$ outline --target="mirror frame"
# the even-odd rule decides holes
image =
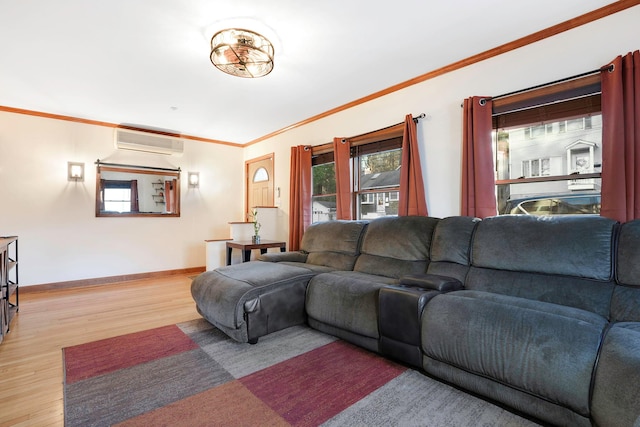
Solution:
[[[144,166],[108,163],[96,161],[96,182],[95,205],[95,217],[180,217],[180,186],[180,169],[159,168]],[[175,212],[168,213],[144,212],[125,212],[121,213],[115,212],[105,212],[100,209],[101,179],[101,172],[117,172],[152,175],[162,175],[168,177],[174,177],[176,180],[175,197],[176,199]]]

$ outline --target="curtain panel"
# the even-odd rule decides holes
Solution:
[[[492,128],[492,102],[490,98],[475,96],[464,100],[463,109],[464,124],[463,129],[462,166],[461,187],[461,215],[483,218],[497,214],[497,203],[495,193],[495,179],[491,136]]]
[[[353,218],[351,202],[352,198],[351,193],[351,179],[350,166],[351,162],[350,157],[350,144],[348,140],[344,138],[334,138],[333,144],[334,150],[335,169],[336,179],[336,218],[339,220],[352,220]]]
[[[99,207],[99,211],[105,211],[105,203],[104,198],[105,188],[105,184],[106,180],[104,179],[100,179],[100,190]]]
[[[312,153],[310,147],[301,145],[291,148],[290,184],[289,229],[289,243],[288,250],[292,251],[296,251],[300,249],[300,245],[305,229],[310,225],[312,216],[311,207],[311,200],[312,192],[311,183]]]
[[[400,174],[400,186],[398,210],[398,216],[407,216],[412,215],[427,216],[428,212],[426,202],[424,184],[422,175],[420,157],[418,147],[417,126],[411,114],[405,116],[403,139],[402,142],[402,154]]]
[[[602,134],[603,144],[601,204],[601,215],[623,222],[640,218],[640,51],[635,51],[624,56],[619,56],[601,70],[602,88],[602,115],[603,125]]]
[[[131,182],[130,203],[130,208],[131,212],[139,212],[138,181],[136,180],[132,180]]]

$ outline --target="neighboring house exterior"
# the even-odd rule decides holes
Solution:
[[[336,219],[336,203],[327,201],[314,200],[312,204],[312,222],[321,222],[328,221]]]
[[[602,156],[602,116],[598,114],[587,117],[560,121],[515,129],[508,131],[508,171],[498,170],[498,176],[507,179],[530,178],[601,172]],[[564,181],[551,181],[534,183],[510,184],[508,198],[512,199],[538,195],[562,195],[600,192],[600,179],[589,178]]]
[[[364,219],[371,219],[383,216],[392,216],[398,214],[399,189],[400,173],[400,167],[392,171],[377,172],[360,176],[360,185],[361,193],[359,197],[360,218]],[[371,190],[379,190],[375,192],[371,192]],[[390,190],[384,192],[385,188]]]

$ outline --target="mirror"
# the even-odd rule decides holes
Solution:
[[[140,216],[165,217],[180,217],[180,169],[168,169],[106,163],[97,161],[96,188],[96,217],[136,217]]]

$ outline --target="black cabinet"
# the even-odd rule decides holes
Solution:
[[[2,342],[5,336],[9,332],[11,322],[19,308],[18,267],[18,239],[15,235],[10,237],[0,237],[0,342]]]

